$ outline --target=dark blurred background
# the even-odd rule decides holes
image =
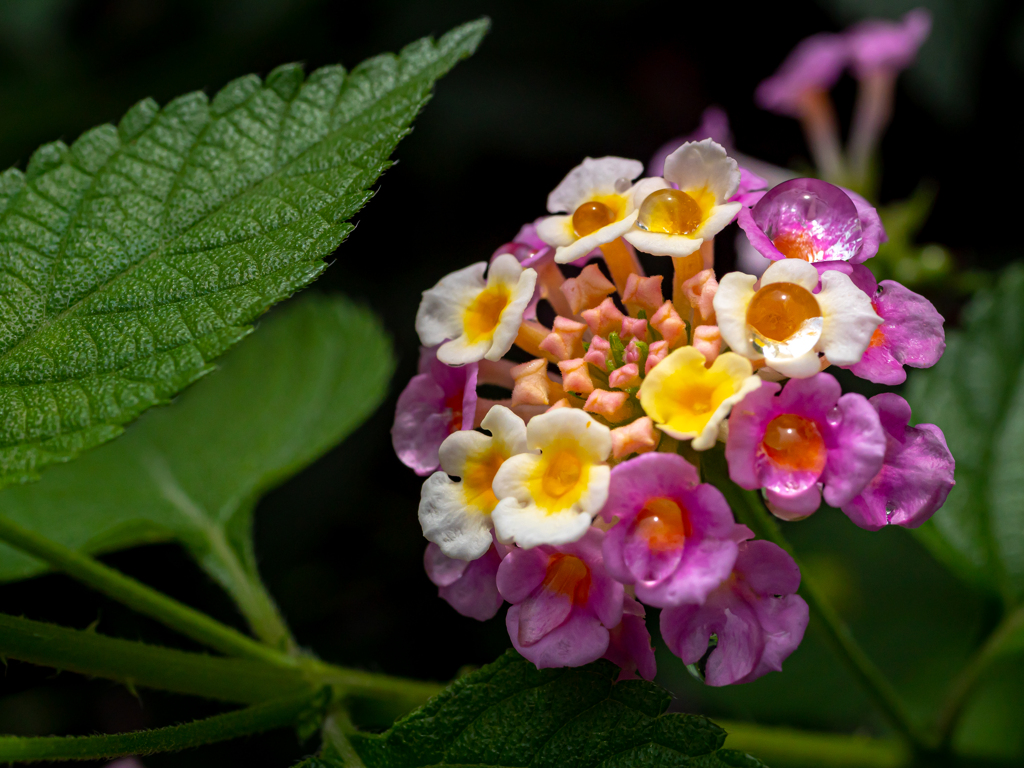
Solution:
[[[934,12],[934,30],[916,65],[900,82],[895,120],[883,146],[882,202],[907,197],[923,178],[935,181],[940,193],[920,239],[949,246],[960,268],[993,270],[1015,258],[1022,149],[1013,112],[1024,76],[1024,5],[993,0],[832,0],[734,4],[677,2],[495,3],[448,0],[444,5],[396,0],[361,4],[306,0],[8,0],[0,3],[0,167],[25,164],[35,146],[113,120],[145,95],[163,102],[192,89],[213,92],[235,76],[299,59],[314,67],[339,61],[347,65],[487,13],[494,27],[477,55],[444,80],[352,234],[314,290],[345,292],[373,306],[394,336],[401,363],[385,406],[347,442],[264,499],[256,514],[256,537],[262,572],[300,641],[331,661],[417,677],[448,680],[464,665],[487,663],[509,645],[501,617],[483,625],[460,617],[437,597],[420,566],[424,543],[415,517],[420,481],[394,458],[388,433],[397,394],[414,372],[417,346],[413,323],[419,294],[446,272],[486,257],[542,211],[547,192],[585,155],[613,154],[647,160],[662,142],[695,128],[703,108],[716,103],[728,111],[739,150],[780,165],[808,164],[798,124],[755,109],[750,94],[800,38],[875,14],[892,18],[921,3]],[[866,534],[840,515],[824,512],[786,530],[865,645],[922,716],[930,710],[945,683],[996,618],[995,606],[945,573],[903,529]],[[813,630],[780,674],[724,691],[704,688],[671,656],[659,651],[660,681],[677,695],[676,709],[806,727],[882,733],[882,722]],[[0,733],[28,734],[105,732],[162,725],[217,711],[216,705],[142,690],[139,700],[123,688],[10,662],[0,683]],[[187,647],[178,637],[61,577],[49,576],[0,588],[0,611],[82,627],[98,619],[101,633]],[[993,672],[967,717],[964,739],[996,755],[1023,750],[1024,673],[1019,663],[1007,662]],[[162,544],[109,556],[107,562],[227,621],[240,623],[230,604],[176,546]],[[286,766],[316,746],[282,732],[177,755],[147,758],[149,766],[208,765]],[[835,90],[840,116],[848,122],[856,87],[847,78]]]

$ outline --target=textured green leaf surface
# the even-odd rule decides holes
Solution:
[[[162,402],[211,369],[211,361],[249,332],[251,320],[322,273],[327,257],[353,228],[348,220],[372,196],[368,188],[388,165],[390,154],[428,98],[434,81],[475,49],[486,29],[486,20],[461,26],[435,42],[424,38],[394,55],[371,58],[348,73],[340,66],[323,67],[306,78],[299,64],[279,67],[263,81],[254,75],[236,79],[211,99],[198,92],[179,97],[162,108],[148,98],[132,108],[117,126],[103,125],[84,134],[70,147],[55,141],[34,153],[24,173],[12,168],[0,175],[0,486],[35,478],[40,469],[112,438],[145,409]]]
[[[253,568],[248,535],[252,505],[265,490],[297,471],[344,438],[374,410],[386,392],[393,365],[390,343],[374,316],[342,298],[310,294],[272,313],[255,333],[223,358],[220,369],[196,384],[171,405],[148,412],[121,437],[71,463],[53,468],[39,483],[11,487],[0,492],[5,516],[60,543],[89,552],[102,552],[150,541],[179,539],[246,609],[247,569]],[[0,546],[0,580],[15,580],[41,571],[43,564],[5,546]]]
[[[383,735],[355,734],[351,741],[368,768],[417,768],[421,766],[529,766],[533,768],[630,768],[684,766],[757,768],[761,763],[745,754],[721,748],[726,732],[703,717],[679,714],[664,714],[672,696],[658,686],[642,681],[615,682],[620,670],[605,660],[577,669],[539,670],[511,650],[495,662],[459,680],[419,710],[401,720]]]
[[[947,334],[947,350],[935,368],[912,375],[908,396],[917,422],[932,422],[941,427],[956,461],[956,484],[943,508],[919,532],[934,552],[966,577],[999,593],[1012,603],[1024,596],[1024,372],[1024,267],[1014,266],[1005,271],[994,289],[979,292],[965,311],[965,329]]]

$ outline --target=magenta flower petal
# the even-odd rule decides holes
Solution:
[[[866,398],[859,394],[849,393],[839,398],[835,411],[829,415],[828,422],[833,428],[826,432],[826,445],[828,449],[828,457],[822,480],[824,484],[823,495],[827,503],[834,507],[840,507],[859,494],[878,472],[884,459],[886,444],[885,436],[877,412]]]
[[[841,187],[842,191],[853,201],[859,217],[862,231],[862,241],[860,251],[854,263],[862,263],[876,254],[881,244],[888,241],[888,237],[876,208],[869,203],[864,197],[849,189]]]
[[[620,582],[634,585],[637,597],[645,603],[661,607],[686,603],[701,603],[729,574],[736,556],[735,523],[727,503],[721,493],[711,485],[701,484],[695,468],[677,454],[654,452],[639,456],[612,469],[608,498],[601,512],[607,521],[618,520],[604,538],[604,562],[609,574]]]
[[[845,35],[822,33],[805,39],[796,46],[772,76],[759,84],[755,92],[755,101],[759,107],[785,116],[800,117],[803,98],[810,92],[831,90],[850,61],[850,47]]]
[[[501,559],[494,545],[480,558],[469,562],[446,557],[435,543],[430,543],[424,555],[424,565],[430,580],[439,587],[439,596],[450,604],[459,614],[482,621],[493,618],[501,607],[503,600],[497,589],[496,576]]]
[[[856,375],[877,383],[892,385],[903,383],[906,379],[905,365],[920,368],[930,367],[940,360],[945,348],[944,319],[927,299],[909,290],[895,281],[884,280],[873,295],[873,305],[877,314],[883,319],[861,361],[849,369]]]
[[[501,595],[513,604],[507,615],[506,624],[513,644],[519,653],[539,667],[576,666],[594,661],[604,655],[609,645],[609,630],[621,624],[625,593],[622,585],[610,577],[605,570],[601,552],[604,533],[592,527],[579,541],[558,547],[548,546],[511,550],[498,568],[497,585]]]
[[[751,681],[770,671],[781,669],[781,664],[801,642],[808,620],[807,604],[794,593],[799,585],[799,571],[791,557],[775,545],[765,541],[752,541],[741,544],[732,577],[711,594],[703,606],[684,605],[663,610],[661,616],[662,635],[670,650],[688,664],[697,663],[707,651],[710,635],[716,634],[719,642],[708,658],[705,678],[709,685],[718,686]]]
[[[441,444],[448,435],[461,429],[472,429],[477,401],[476,389],[478,364],[473,363],[460,367],[450,367],[437,360],[433,349],[422,350],[419,365],[420,373],[412,378],[398,398],[394,422],[391,431],[393,447],[400,461],[421,476],[429,475],[439,467],[438,452]]]
[[[565,622],[531,645],[523,644],[520,638],[520,605],[513,605],[506,614],[506,626],[513,646],[522,656],[535,664],[538,669],[582,666],[601,658],[609,647],[609,630],[592,614],[579,610],[574,610]]]
[[[746,489],[766,488],[768,502],[773,512],[782,518],[797,519],[813,513],[818,507],[818,487],[823,484],[825,500],[834,506],[841,506],[859,493],[880,469],[885,451],[885,437],[876,412],[863,396],[856,394],[841,395],[841,387],[832,375],[821,373],[806,379],[792,379],[782,388],[776,383],[766,383],[735,406],[730,416],[726,455],[732,480]],[[792,440],[784,454],[772,457],[769,440]]]
[[[900,22],[875,19],[866,20],[848,30],[847,34],[854,72],[859,79],[877,72],[897,73],[912,64],[920,47],[927,38],[931,29],[931,14],[924,7],[908,11]]]
[[[619,666],[622,671],[618,679],[633,679],[638,676],[650,681],[654,679],[657,671],[655,655],[650,636],[644,619],[645,613],[643,606],[627,594],[624,599],[622,620],[619,625],[610,630],[609,645],[604,657]]]
[[[887,439],[887,445],[883,467],[860,494],[841,507],[842,511],[859,526],[868,530],[877,530],[891,523],[914,529],[930,518],[944,503],[953,485],[955,463],[940,429],[931,423],[910,427],[911,410],[909,404],[897,394],[885,393],[871,398],[870,403],[877,411]]]

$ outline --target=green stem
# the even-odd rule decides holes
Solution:
[[[255,703],[308,691],[315,686],[299,666],[291,669],[257,660],[217,657],[165,648],[104,636],[91,631],[76,630],[27,619],[0,614],[0,655],[35,664],[118,681],[130,686],[147,687],[240,703]]]
[[[789,768],[907,768],[913,764],[915,757],[904,741],[897,739],[874,739],[865,736],[808,732],[790,728],[770,727],[741,722],[723,721],[716,719],[716,723],[727,731],[725,747],[751,753],[769,765],[785,765]]]
[[[275,649],[294,655],[298,652],[298,645],[294,639],[277,606],[257,574],[246,568],[235,549],[230,544],[221,528],[211,525],[206,532],[209,549],[195,555],[204,569],[220,583],[231,596],[249,624],[254,634],[264,643]]]
[[[63,760],[99,760],[131,755],[143,755],[180,750],[262,732],[292,725],[318,703],[319,694],[307,692],[300,695],[271,701],[240,710],[184,724],[150,730],[118,734],[77,737],[30,737],[0,736],[0,763]]]
[[[343,768],[365,768],[363,761],[353,746],[348,736],[356,731],[347,712],[339,708],[329,714],[325,719],[323,727],[324,746],[323,753],[324,757],[331,757],[341,762]]]
[[[845,622],[841,619],[805,568],[801,566],[801,581],[800,592],[819,621],[819,626],[861,687],[868,693],[893,727],[914,746],[923,751],[930,751],[935,745],[914,723],[900,697],[889,681],[858,644]],[[750,527],[758,537],[773,542],[792,555],[800,567],[800,561],[782,534],[776,520],[766,508],[758,493],[741,489],[729,480],[724,455],[719,451],[709,451],[704,462],[705,470],[715,484],[726,496],[739,520]]]
[[[257,660],[217,657],[154,646],[11,616],[0,614],[0,656],[120,682],[126,685],[152,688],[239,703],[256,703],[330,686],[338,700],[350,700],[367,711],[369,720],[386,725],[392,720],[424,703],[443,688],[441,684],[412,680],[339,667],[309,658],[298,658],[294,667],[288,668]]]
[[[295,666],[295,660],[244,635],[236,630],[133,579],[122,574],[87,555],[53,541],[0,515],[0,540],[41,560],[107,596],[209,647],[229,655],[258,659],[278,665]]]
[[[1015,641],[1018,634],[1024,632],[1024,605],[1021,605],[1005,616],[998,626],[959,674],[949,688],[937,721],[937,730],[942,748],[948,748],[954,735],[956,726],[969,699],[976,687],[984,671],[1002,654],[1009,643]]]

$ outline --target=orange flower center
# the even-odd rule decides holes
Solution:
[[[572,555],[557,553],[550,558],[542,586],[549,590],[569,597],[574,604],[583,604],[587,601],[591,584],[591,576],[589,568],[582,560]]]
[[[780,342],[788,339],[801,329],[807,320],[823,316],[817,301],[811,292],[799,285],[792,283],[780,282],[769,284],[758,290],[748,306],[746,318],[748,325],[763,337],[770,340]]]
[[[680,548],[684,545],[686,538],[693,533],[688,512],[674,500],[662,497],[655,497],[647,501],[636,520],[636,532],[647,540],[650,549],[656,551],[666,551]]]
[[[784,414],[775,418],[768,424],[762,444],[764,451],[776,464],[791,470],[819,473],[824,469],[826,458],[824,441],[816,424],[812,421],[793,414]]]

